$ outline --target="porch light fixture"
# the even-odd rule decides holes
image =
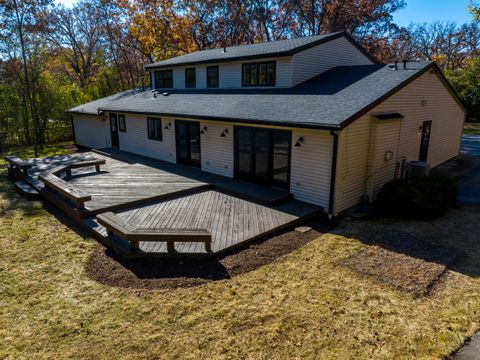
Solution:
[[[171,127],[171,122],[170,122],[166,125],[165,125],[164,129],[167,130]]]
[[[226,128],[221,134],[220,136],[222,137],[226,137],[226,136],[228,133],[228,128]]]
[[[203,126],[203,127],[200,132],[201,134],[205,134],[205,133],[207,130],[207,126]]]
[[[296,142],[294,146],[297,147],[301,147],[304,141],[304,138],[303,137],[299,137]]]

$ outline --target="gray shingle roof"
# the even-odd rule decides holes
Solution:
[[[253,123],[261,123],[290,126],[320,128],[339,128],[360,115],[388,95],[433,66],[430,61],[420,63],[409,63],[406,71],[401,67],[394,71],[390,66],[378,64],[335,68],[294,87],[286,89],[245,90],[221,90],[171,91],[168,97],[158,94],[155,99],[151,91],[122,93],[68,110],[77,113],[95,113],[99,110],[132,113],[157,114],[161,116],[170,116]]]
[[[155,63],[147,65],[146,68],[167,67],[181,65],[215,62],[223,62],[251,58],[281,56],[292,55],[297,52],[309,47],[317,45],[323,42],[329,41],[342,36],[347,36],[343,33],[331,33],[328,34],[283,40],[230,47],[226,47],[225,52],[223,48],[212,49],[200,51],[176,57]]]

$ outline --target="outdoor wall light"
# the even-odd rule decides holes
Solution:
[[[205,134],[205,133],[207,130],[207,126],[203,126],[203,127],[200,132],[201,134]]]
[[[303,137],[299,137],[296,142],[294,146],[297,147],[301,147],[304,141],[304,138]]]
[[[228,128],[226,128],[221,134],[221,135],[219,136],[224,137],[228,134]]]
[[[171,122],[170,122],[163,128],[166,130],[168,130],[171,126]]]

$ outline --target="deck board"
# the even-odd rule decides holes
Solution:
[[[92,152],[40,159],[35,159],[29,173],[29,178],[34,179],[41,173],[70,162],[85,161],[95,158],[107,160],[100,173],[95,173],[94,168],[72,169],[72,175],[62,178],[77,189],[90,195],[92,200],[85,202],[86,215],[82,222],[99,240],[107,238],[106,230],[96,222],[95,215],[104,212],[113,211],[134,227],[154,229],[207,229],[212,235],[212,252],[217,253],[251,240],[258,238],[300,221],[306,217],[321,213],[320,207],[291,199],[289,192],[202,172],[198,169],[164,162],[114,150],[109,150],[108,155]],[[180,242],[175,244],[179,254],[206,254],[204,243]],[[140,242],[141,254],[167,254],[167,247],[165,242]],[[108,240],[131,252],[128,243],[115,237]]]
[[[318,211],[318,207],[294,201],[279,206],[269,207],[212,190],[207,190],[200,193],[185,196],[178,198],[119,212],[116,214],[128,222],[135,216],[139,219],[144,219],[140,222],[130,222],[132,225],[150,229],[175,228],[204,228],[212,233],[212,252],[219,252],[299,220]],[[200,243],[176,243],[176,250],[180,253],[205,253],[204,244]],[[145,252],[156,253],[166,252],[166,244],[159,242],[140,242],[140,249]]]
[[[168,196],[176,192],[188,192],[198,190],[206,186],[211,186],[219,190],[264,204],[271,204],[282,201],[290,196],[289,192],[204,172],[196,168],[169,163],[162,161],[113,149],[104,149],[104,153],[90,152],[69,155],[55,156],[43,159],[32,159],[33,166],[29,171],[30,177],[35,178],[42,172],[47,172],[59,166],[80,161],[88,161],[94,159],[106,159],[106,164],[102,166],[100,173],[96,173],[93,167],[72,170],[72,176],[65,179],[80,190],[91,195],[92,199],[85,203],[86,210],[98,213],[129,203],[143,201],[150,199],[155,200],[164,196]]]

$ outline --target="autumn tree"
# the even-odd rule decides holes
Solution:
[[[39,70],[40,68],[38,63],[43,46],[42,34],[44,33],[46,25],[45,23],[51,4],[51,0],[0,0],[0,50],[3,56],[8,57],[13,64],[18,64],[16,75],[18,82],[21,87],[25,137],[30,140],[29,119],[32,123],[35,143],[44,143],[44,129],[39,117],[37,101],[37,82],[39,78]]]
[[[70,10],[61,5],[57,7],[50,13],[49,22],[49,30],[47,33],[47,39],[53,47],[55,51],[63,57],[65,66],[65,71],[70,80],[78,84],[82,89],[86,87],[89,82],[99,70],[101,63],[101,55],[102,49],[100,46],[101,30],[99,18],[99,10],[97,3],[88,1],[80,1],[74,5]]]

